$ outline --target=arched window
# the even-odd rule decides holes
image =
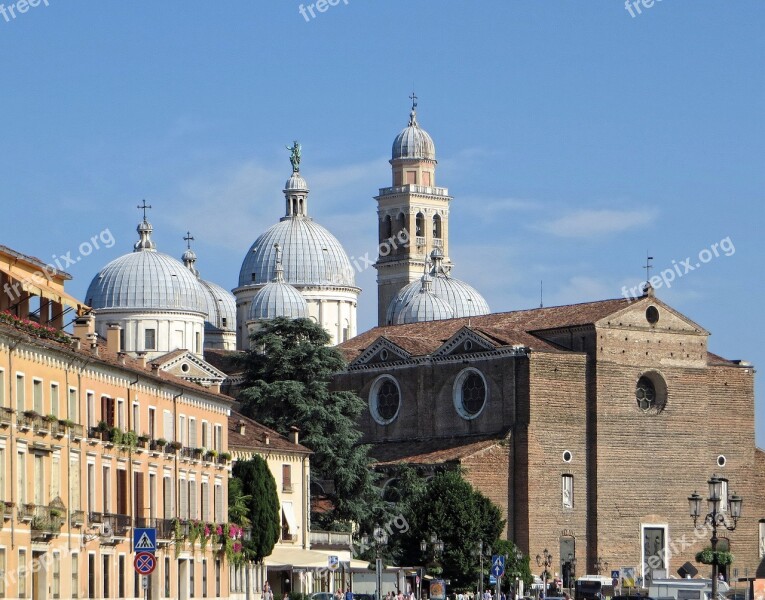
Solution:
[[[424,216],[421,212],[416,215],[416,228],[415,235],[418,237],[424,237]]]
[[[392,220],[389,214],[384,218],[383,229],[383,240],[392,238]]]
[[[433,217],[433,239],[442,239],[442,225],[441,218],[438,214]]]

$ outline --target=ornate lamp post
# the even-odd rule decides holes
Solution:
[[[514,590],[516,595],[520,596],[520,583],[522,575],[521,562],[524,556],[520,549],[516,548],[515,553],[515,564],[516,570],[515,575]],[[515,600],[515,595],[514,597],[510,600]],[[498,590],[498,596],[499,594],[499,588]]]
[[[487,546],[485,548],[483,541],[479,540],[472,551],[472,555],[479,558],[479,567],[478,588],[479,600],[482,600],[483,596],[484,569],[483,564],[483,560],[485,555],[489,557],[491,556],[491,548]]]
[[[536,559],[538,566],[544,566],[543,577],[544,586],[543,589],[543,593],[546,597],[547,591],[547,573],[548,569],[552,564],[553,559],[553,555],[545,548],[541,557],[538,553],[536,556]]]
[[[702,524],[698,526],[698,521],[701,516],[701,506],[702,498],[696,491],[688,497],[690,512],[695,528],[702,528],[709,524],[712,528],[711,546],[712,550],[712,589],[711,600],[718,600],[718,582],[717,531],[718,527],[723,527],[729,531],[734,531],[741,513],[743,499],[735,493],[727,498],[729,515],[733,522],[731,526],[726,518],[726,511],[722,510],[720,506],[723,499],[723,480],[714,475],[708,481],[709,495],[707,499],[709,511],[703,518]]]
[[[440,556],[444,553],[444,542],[438,538],[438,537],[435,533],[431,533],[429,542],[423,539],[420,543],[420,549],[423,554],[427,553],[429,546],[431,549],[433,558],[430,564],[432,565],[436,565]],[[422,586],[422,577],[420,580],[420,587]],[[422,596],[420,588],[419,592],[420,597]]]
[[[600,575],[602,571],[608,572],[609,565],[608,561],[606,561],[600,556],[598,556],[594,565],[595,570],[597,575]]]
[[[371,541],[368,535],[362,536],[362,543],[364,547],[373,547],[375,552],[375,564],[376,586],[375,596],[377,600],[381,599],[382,576],[383,568],[383,563],[381,555],[383,548],[388,544],[388,536],[385,530],[379,526],[375,526]]]

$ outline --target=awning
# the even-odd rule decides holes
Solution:
[[[301,548],[288,548],[276,546],[270,555],[263,560],[267,567],[274,568],[278,567],[285,568],[313,568],[317,569],[328,568],[328,556],[319,552],[308,550]]]
[[[297,522],[293,510],[293,503],[285,501],[282,504],[282,511],[284,516],[284,520],[287,522],[289,534],[292,535],[297,535]]]
[[[8,267],[4,265],[0,265],[0,271],[4,273],[13,279],[19,281],[21,289],[32,294],[57,302],[63,305],[67,305],[75,309],[79,312],[83,309],[89,308],[81,301],[66,293],[62,290],[55,289],[43,275],[34,275],[28,278],[16,273],[12,273]]]

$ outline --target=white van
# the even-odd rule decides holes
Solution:
[[[654,579],[649,586],[648,591],[649,596],[657,600],[711,600],[712,583],[711,579]],[[727,583],[723,581],[718,581],[718,595],[723,595],[730,589]]]

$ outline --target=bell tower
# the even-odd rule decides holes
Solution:
[[[387,308],[402,287],[421,277],[430,251],[435,248],[440,248],[444,257],[444,264],[448,269],[451,264],[448,257],[448,226],[450,197],[446,188],[437,187],[435,179],[436,170],[435,147],[430,135],[419,126],[417,119],[417,97],[411,94],[412,105],[408,126],[400,132],[393,142],[391,163],[392,171],[392,186],[380,189],[376,199],[378,207],[379,245],[378,259],[374,266],[378,272],[378,325],[385,325]]]

